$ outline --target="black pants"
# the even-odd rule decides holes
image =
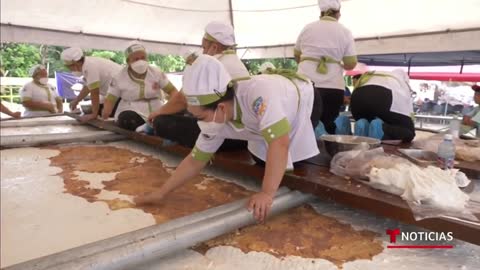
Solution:
[[[324,125],[327,132],[331,134],[335,134],[335,130],[336,126],[334,122],[339,115],[340,109],[343,104],[344,100],[344,89],[319,88],[314,89],[320,94],[322,106],[320,114],[321,114],[321,120]]]
[[[323,110],[322,95],[321,97],[320,89],[314,87],[314,102],[311,116],[311,120],[313,128],[315,129],[321,119]]]
[[[141,116],[137,113],[134,111],[128,110],[120,113],[116,122],[119,127],[132,131],[135,131],[137,127],[141,126],[141,125],[145,124],[145,122]]]
[[[115,114],[121,99],[122,98],[118,98],[116,103],[115,104],[111,113],[109,116],[110,117],[114,117]],[[99,108],[98,115],[101,116],[102,116],[104,105],[105,104],[99,104]]]
[[[384,135],[383,140],[401,140],[405,142],[411,142],[415,136],[415,129],[413,121],[410,117],[390,111],[392,104],[392,93],[390,89],[381,86],[373,85],[367,85],[358,88],[352,93],[350,106],[353,118],[358,120],[363,118],[370,121],[377,117],[384,121],[383,127]]]
[[[153,127],[157,136],[176,142],[183,146],[190,148],[193,148],[200,133],[200,129],[197,124],[197,120],[187,113],[179,113],[172,115],[164,115],[156,117],[153,123]],[[234,151],[247,149],[247,141],[239,140],[226,139],[218,151]]]
[[[259,166],[264,168],[266,166],[266,162],[261,159],[250,152],[250,154],[252,158],[255,162],[255,165]],[[294,168],[301,166],[302,161],[298,161],[293,163]]]

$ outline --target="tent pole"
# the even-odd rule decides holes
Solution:
[[[234,29],[235,27],[234,22],[233,11],[233,7],[232,0],[229,0],[229,12],[231,24]]]

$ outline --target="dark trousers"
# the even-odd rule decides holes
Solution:
[[[145,124],[145,122],[141,116],[137,113],[134,111],[128,110],[120,113],[116,122],[119,127],[125,129],[132,131],[135,131],[137,127],[141,126],[141,125]]]
[[[340,113],[340,109],[343,104],[344,100],[344,89],[319,88],[314,89],[320,94],[322,107],[320,112],[321,116],[320,118],[325,127],[326,131],[331,134],[335,134],[335,130],[336,126],[334,122]]]
[[[197,119],[196,119],[187,113],[177,113],[179,114],[168,115],[164,115],[156,117],[153,122],[153,127],[157,136],[176,142],[183,146],[190,148],[193,148],[200,133],[200,129],[197,124]],[[218,151],[234,151],[247,149],[247,141],[239,140],[226,139]]]
[[[415,129],[413,121],[410,117],[390,111],[392,104],[392,93],[390,89],[381,86],[373,85],[367,85],[358,88],[353,91],[351,98],[351,102],[350,106],[353,118],[358,120],[363,118],[370,121],[378,117],[384,122],[383,127],[384,135],[383,140],[401,140],[405,142],[411,142],[415,136]]]
[[[311,116],[311,120],[313,128],[315,129],[321,119],[323,110],[323,106],[321,94],[319,88],[314,88],[314,100],[312,112]]]
[[[109,117],[114,117],[115,114],[121,99],[122,98],[118,98]],[[104,105],[105,104],[100,104],[99,107],[98,115],[101,116],[102,116]]]
[[[264,168],[266,166],[266,162],[261,159],[253,154],[253,153],[250,152],[250,154],[252,158],[255,162],[255,165],[259,166]],[[293,164],[294,168],[295,168],[299,167],[302,161],[297,161],[299,162],[294,162]]]

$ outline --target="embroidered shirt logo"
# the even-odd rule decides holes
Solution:
[[[262,97],[259,97],[253,102],[252,107],[253,110],[257,116],[263,116],[263,113],[264,115],[266,109],[266,105]]]

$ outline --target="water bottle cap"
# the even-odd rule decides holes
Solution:
[[[453,135],[451,134],[445,134],[444,139],[445,140],[451,140],[449,141],[453,140]]]

